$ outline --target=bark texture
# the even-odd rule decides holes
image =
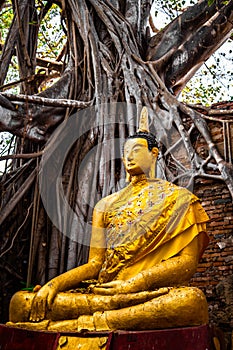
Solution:
[[[88,254],[88,246],[93,206],[101,198],[119,189],[122,185],[125,175],[119,160],[124,137],[135,131],[141,108],[145,105],[149,109],[151,131],[155,133],[160,143],[160,156],[158,174],[170,180],[191,188],[197,176],[214,177],[225,180],[233,196],[233,181],[231,160],[222,158],[211,138],[203,110],[182,104],[175,98],[195,72],[230,35],[233,27],[233,1],[215,1],[210,7],[207,0],[202,1],[188,9],[156,35],[151,37],[147,27],[152,1],[120,0],[81,0],[54,1],[61,7],[61,16],[66,28],[67,42],[63,52],[65,58],[62,64],[59,56],[55,62],[46,62],[60,77],[56,83],[42,92],[38,92],[41,80],[35,72],[38,65],[42,66],[46,63],[36,57],[38,26],[53,2],[49,0],[39,14],[35,15],[35,0],[14,1],[13,4],[15,15],[1,54],[0,78],[2,91],[0,95],[0,131],[8,131],[17,136],[18,140],[11,171],[1,177],[0,189],[2,194],[0,204],[2,212],[0,223],[2,232],[0,258],[8,268],[4,269],[3,289],[17,281],[27,281],[27,285],[42,283],[62,272],[86,261]],[[61,173],[60,182],[68,204],[62,208],[59,202],[54,203],[54,214],[60,225],[60,230],[55,227],[47,215],[40,197],[38,181],[41,155],[46,157],[45,164],[53,164],[47,176],[51,184],[56,183],[57,175]],[[19,64],[21,93],[15,96],[6,91],[4,83],[11,58],[17,54]],[[64,160],[59,148],[66,137],[66,124],[74,115],[76,119],[72,126],[78,136]],[[206,144],[205,154],[199,154],[196,148],[198,137],[204,137]],[[54,198],[55,187],[47,188],[49,198]],[[70,207],[76,215],[70,216]],[[19,284],[14,283],[15,289],[19,289]],[[24,263],[18,259],[23,255]],[[64,235],[60,231],[69,233]],[[19,269],[14,268],[19,264]]]

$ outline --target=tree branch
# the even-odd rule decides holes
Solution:
[[[0,224],[0,226],[9,215],[28,190],[33,183],[37,173],[37,168],[35,168],[31,174],[29,176],[18,190],[4,207],[1,211]]]
[[[66,99],[52,99],[43,97],[36,95],[25,95],[19,94],[17,95],[9,93],[4,93],[2,95],[12,101],[16,101],[31,102],[35,104],[38,104],[46,106],[66,107],[81,108],[85,108],[91,105],[92,101],[87,102],[83,101],[79,101]]]
[[[62,62],[49,60],[50,59],[38,58],[36,60],[38,66],[46,68],[50,70],[55,70],[59,72],[62,72],[64,66]]]
[[[21,15],[20,17],[20,11],[19,7],[18,0],[14,0],[15,2],[16,15],[18,27],[19,34],[21,42],[23,52],[24,56],[24,60],[25,59],[28,66],[31,67],[32,64],[27,50],[26,43],[25,35],[24,34],[22,24],[22,20],[23,16]]]
[[[229,115],[229,116],[233,115],[233,109],[214,109],[214,108],[201,105],[196,105],[188,104],[186,105],[192,108],[205,111],[205,112],[209,115],[205,117],[209,118],[207,117],[213,115],[227,116]]]
[[[150,39],[147,54],[147,60],[152,61],[160,77],[165,83],[168,88],[172,88],[175,94],[178,94],[183,88],[189,79],[193,76],[196,71],[224,41],[229,37],[233,27],[233,1],[231,0],[226,6],[222,0],[210,6],[208,4],[208,0],[204,0],[189,8],[161,31]]]
[[[176,52],[171,56],[171,63],[166,71],[165,78],[166,87],[172,87],[175,94],[180,92],[202,64],[216,51],[231,34],[233,27],[233,1],[232,1],[219,11],[187,40],[184,44],[180,45]]]
[[[14,235],[13,234],[13,238],[12,238],[10,246],[5,250],[2,253],[1,251],[0,258],[1,258],[13,247],[14,243],[15,240],[18,234],[22,228],[25,224],[25,223],[28,219],[30,211],[33,205],[33,203],[31,203],[27,211],[27,214],[22,223],[18,228]]]
[[[16,18],[14,17],[3,48],[1,57],[0,58],[0,85],[3,85],[4,82],[7,74],[9,65],[13,54],[15,50],[15,45],[17,41],[19,32],[18,25]],[[20,18],[21,20],[28,5],[27,0],[22,0],[20,3]]]
[[[43,155],[44,151],[39,151],[41,152],[32,153],[14,154],[2,156],[0,156],[0,161],[11,159],[30,159],[39,157]]]

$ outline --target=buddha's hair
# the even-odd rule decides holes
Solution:
[[[159,148],[158,147],[158,143],[156,139],[155,135],[149,132],[145,132],[139,131],[134,134],[129,136],[126,141],[129,139],[138,138],[142,138],[146,140],[147,140],[149,152],[150,151],[154,148],[153,147]]]

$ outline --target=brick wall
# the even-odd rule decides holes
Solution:
[[[233,268],[233,205],[231,196],[227,187],[223,181],[200,179],[196,180],[194,192],[201,200],[203,206],[210,218],[207,229],[210,239],[209,244],[200,262],[197,272],[192,280],[192,285],[200,287],[204,292],[207,298],[209,309],[210,323],[220,328],[224,333],[230,350],[230,338],[233,327],[233,276],[232,272]]]
[[[210,240],[209,244],[199,264],[197,272],[191,281],[191,285],[201,288],[206,295],[209,307],[210,324],[216,326],[222,330],[227,343],[227,350],[233,349],[233,342],[230,335],[233,334],[233,201],[230,193],[224,181],[205,178],[198,178],[195,182],[194,193],[199,197],[204,208],[209,216],[210,220],[207,226],[207,230]],[[210,118],[207,121],[212,139],[224,160],[231,164],[233,160],[233,117],[232,119],[233,102],[224,102],[212,106],[208,111],[200,111],[208,116],[209,110],[211,110]],[[206,142],[202,137],[197,138],[195,146],[198,153],[206,158],[208,154]],[[217,173],[213,169],[212,176]],[[216,162],[211,161],[213,165]]]

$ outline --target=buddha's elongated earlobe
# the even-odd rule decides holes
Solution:
[[[154,179],[155,177],[155,166],[154,166],[152,167],[151,168],[149,174],[149,179]]]
[[[130,174],[126,171],[125,160],[123,156],[122,161],[123,163],[125,168],[126,174],[125,181],[126,183],[130,183],[131,182],[131,178]]]
[[[156,177],[156,162],[158,155],[159,151],[158,148],[154,147],[153,146],[151,153],[152,151],[152,154],[154,158],[154,163],[153,161],[149,172],[149,178],[151,178],[151,179]]]
[[[130,183],[131,182],[131,178],[130,174],[126,171],[126,176],[125,181],[126,183]]]

